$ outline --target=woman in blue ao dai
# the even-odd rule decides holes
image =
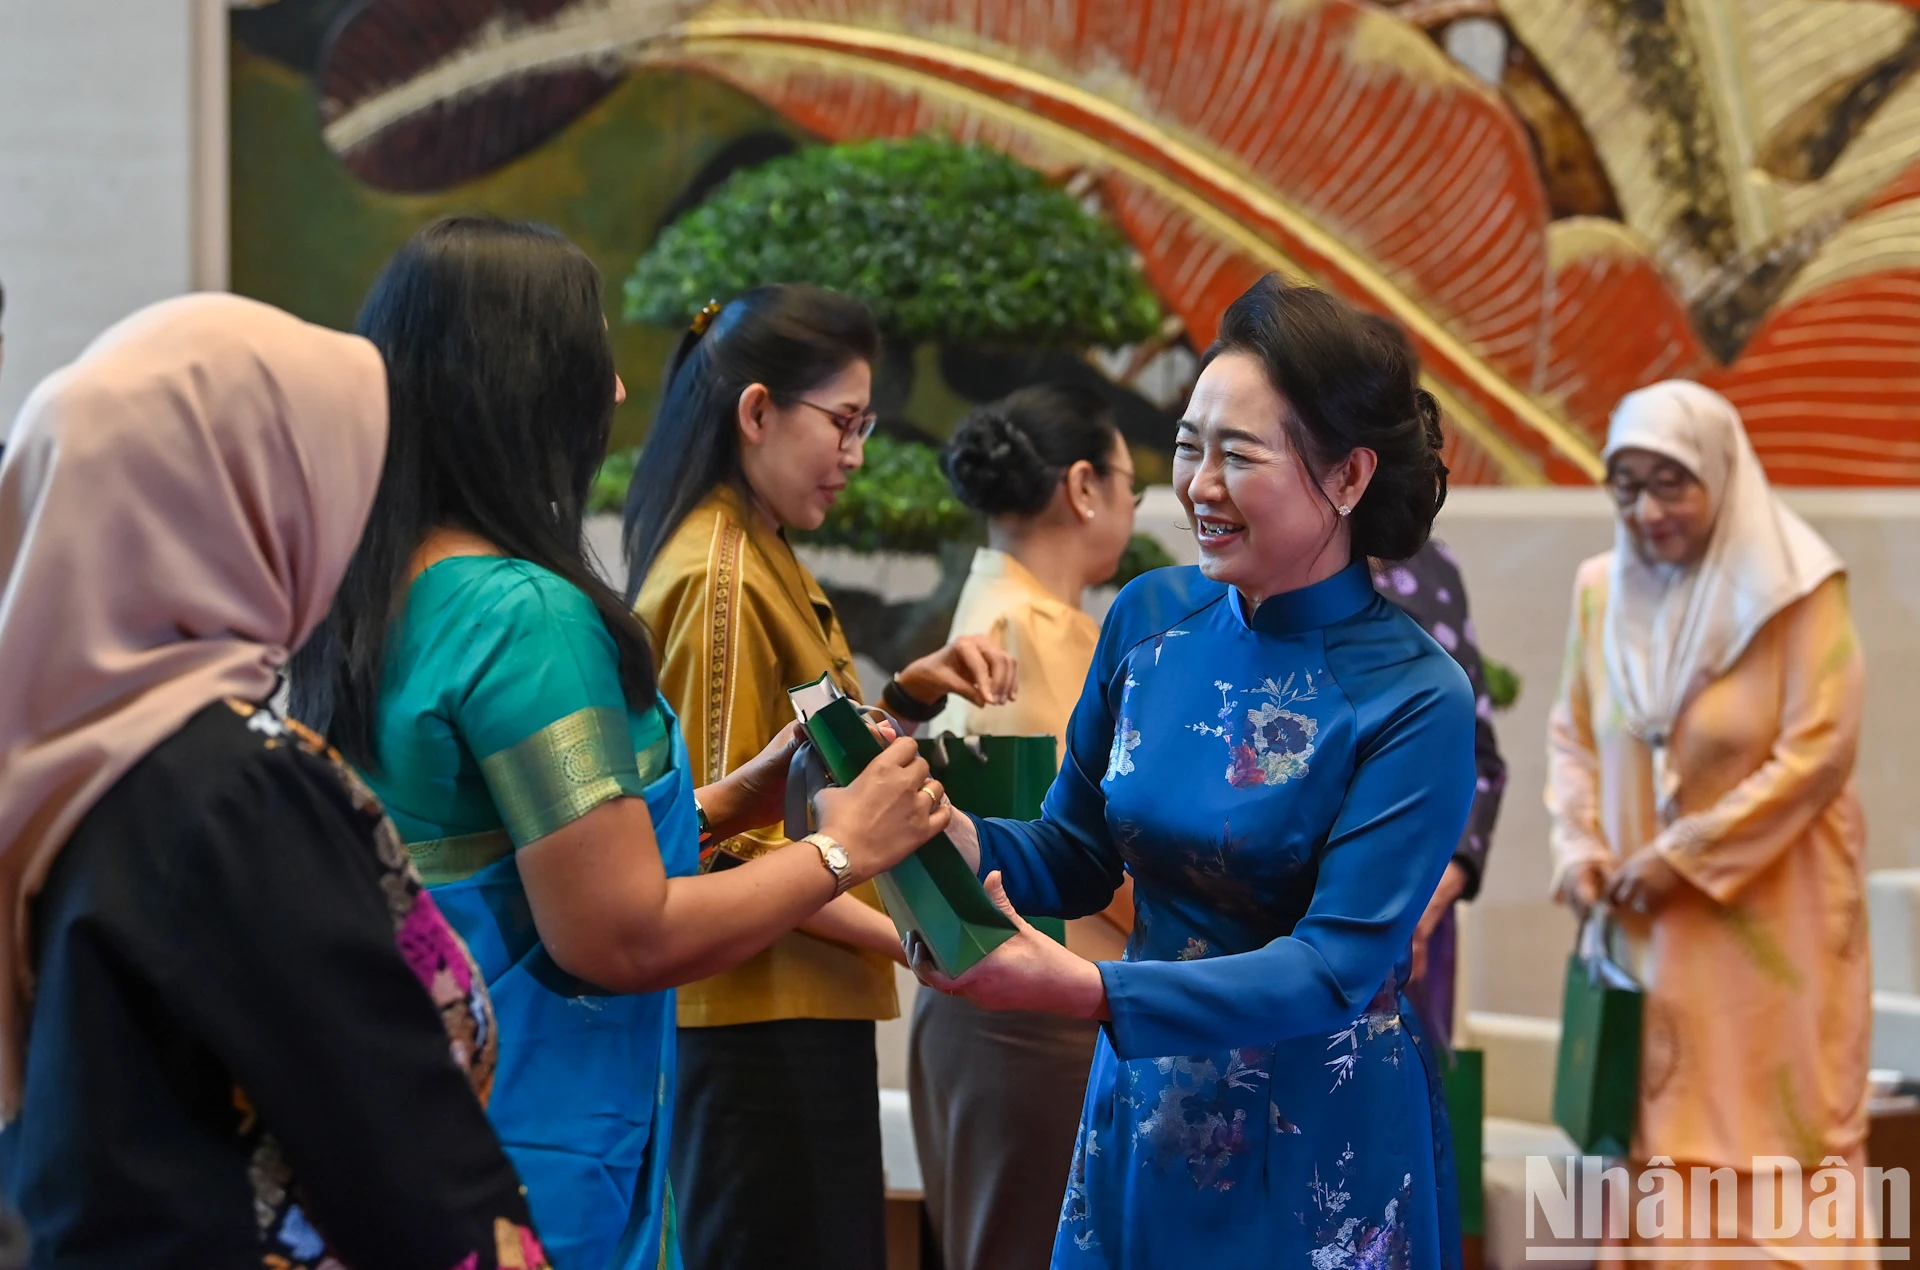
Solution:
[[[1474,790],[1474,702],[1464,674],[1442,649],[1372,587],[1366,557],[1405,558],[1422,545],[1445,491],[1436,412],[1402,346],[1381,338],[1334,298],[1267,278],[1229,308],[1178,432],[1173,481],[1196,529],[1200,567],[1157,571],[1127,587],[1109,614],[1042,819],[1029,823],[957,818],[952,833],[1016,911],[1073,917],[1098,910],[1126,870],[1134,877],[1138,921],[1123,961],[1089,963],[1027,928],[958,981],[945,980],[918,956],[923,980],[991,1008],[1041,1010],[1104,1019],[1053,1255],[1055,1268],[1307,1266],[1317,1270],[1454,1265],[1459,1249],[1436,1068],[1404,994],[1410,936],[1458,841]]]

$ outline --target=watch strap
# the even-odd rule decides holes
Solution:
[[[900,685],[898,678],[888,680],[882,691],[882,702],[888,711],[898,718],[911,723],[925,723],[937,717],[944,709],[947,699],[945,694],[933,702],[924,702],[912,696]]]
[[[822,864],[834,877],[836,898],[850,889],[853,881],[851,864],[843,845],[827,835],[816,832],[805,837],[802,841],[812,846],[818,851]],[[845,867],[835,867],[832,855],[836,851],[843,860],[849,860]]]

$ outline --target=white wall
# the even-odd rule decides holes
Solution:
[[[6,288],[4,365],[0,365],[0,435],[9,430],[20,403],[38,379],[66,362],[107,325],[146,303],[192,289],[225,285],[225,9],[219,0],[0,0],[0,284]]]

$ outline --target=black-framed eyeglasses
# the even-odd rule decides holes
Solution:
[[[1659,503],[1671,505],[1683,499],[1696,480],[1692,475],[1677,467],[1665,467],[1657,470],[1644,480],[1637,480],[1623,472],[1610,475],[1605,486],[1618,507],[1627,508],[1637,503],[1643,494],[1649,494]]]
[[[863,443],[871,437],[877,426],[877,413],[870,408],[854,412],[842,412],[799,398],[796,403],[818,411],[834,422],[841,435],[840,445],[843,449],[855,443]]]
[[[1112,474],[1116,476],[1124,476],[1128,487],[1133,488],[1138,475],[1132,471],[1123,471],[1116,468]],[[1133,494],[1133,504],[1136,510],[1142,505],[1147,491],[1143,488],[1135,488]]]

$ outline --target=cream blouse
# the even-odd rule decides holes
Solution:
[[[955,695],[928,727],[929,735],[1052,735],[1061,743],[1055,755],[1063,754],[1066,729],[1093,661],[1101,626],[1092,616],[1052,594],[1012,555],[988,547],[977,551],[953,618],[949,640],[964,635],[990,636],[1017,660],[1017,699],[1001,706],[976,706]],[[1068,923],[1069,948],[1092,959],[1117,959],[1134,922],[1129,880],[1106,912]]]

